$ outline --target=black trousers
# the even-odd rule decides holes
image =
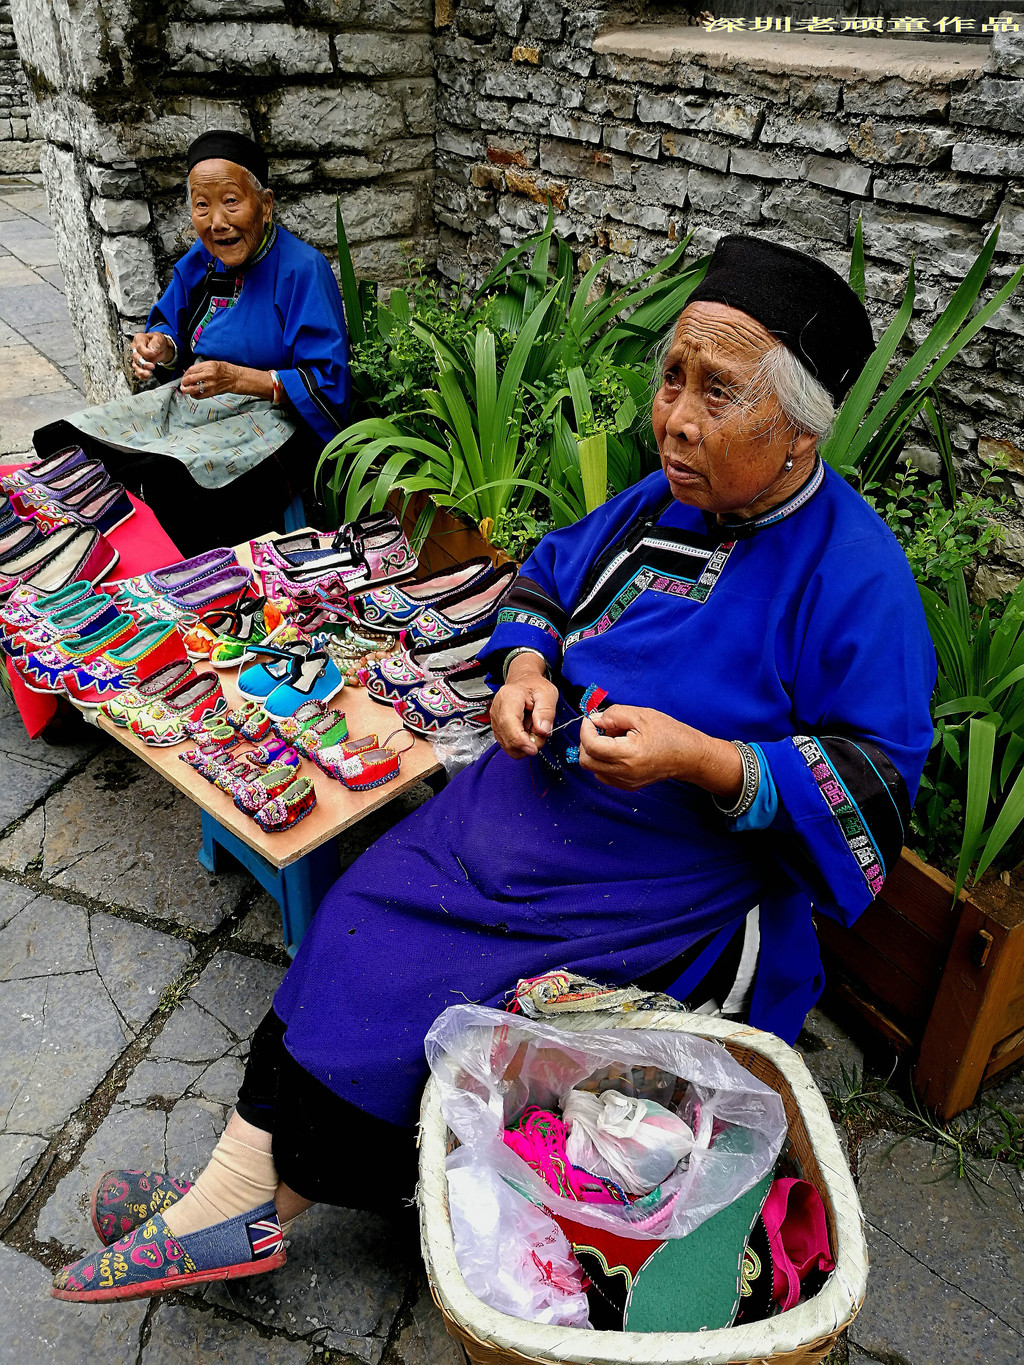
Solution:
[[[306,432],[296,432],[276,453],[223,488],[207,489],[197,483],[185,465],[171,456],[119,451],[80,432],[70,423],[61,419],[36,430],[32,441],[39,456],[46,457],[65,447],[80,445],[90,457],[101,461],[110,475],[147,503],[170,538],[186,558],[218,546],[233,545],[283,527],[283,513],[293,496],[311,485],[317,450],[315,438]]]
[[[374,1117],[334,1094],[295,1062],[283,1044],[285,1025],[271,1009],[255,1031],[236,1108],[242,1119],[272,1134],[272,1153],[279,1178],[304,1199],[388,1215],[408,1217],[417,1177],[415,1131]]]

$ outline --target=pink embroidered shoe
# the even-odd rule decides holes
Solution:
[[[205,715],[218,715],[226,709],[226,702],[218,680],[213,674],[203,673],[178,686],[159,700],[134,714],[128,724],[135,735],[149,745],[161,747],[180,742],[188,737],[186,727],[187,723],[201,720]]]

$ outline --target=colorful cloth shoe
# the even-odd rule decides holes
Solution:
[[[335,745],[348,738],[348,724],[344,713],[329,709],[323,716],[304,727],[294,739],[294,747],[305,757],[311,759],[319,748]]]
[[[103,478],[97,487],[90,486],[65,501],[54,501],[37,508],[32,514],[34,523],[48,534],[61,526],[74,525],[92,527],[107,536],[134,516],[134,507],[124,487]]]
[[[270,800],[277,797],[289,787],[295,779],[294,770],[286,765],[280,765],[266,771],[251,781],[243,781],[231,786],[230,792],[237,808],[250,815],[254,814]]]
[[[407,647],[438,643],[480,630],[493,630],[499,609],[510,591],[518,571],[516,565],[510,563],[494,571],[493,576],[471,593],[447,604],[421,612],[407,627]]]
[[[211,609],[231,605],[245,592],[252,580],[251,571],[238,565],[217,569],[175,592],[152,598],[142,602],[133,610],[137,616],[169,620],[188,627],[193,625],[196,617]]]
[[[340,764],[346,759],[362,753],[377,749],[380,745],[376,733],[354,740],[347,739],[335,744],[315,749],[310,756],[317,766],[329,776],[337,777],[340,770]]]
[[[252,763],[264,768],[280,766],[298,767],[301,761],[297,750],[274,737],[264,743],[246,751],[244,756]]]
[[[184,655],[177,627],[155,621],[139,627],[134,637],[119,646],[107,650],[63,676],[63,688],[71,700],[84,707],[98,707],[113,695],[137,684],[171,662],[184,662]]]
[[[265,598],[249,599],[245,602],[254,601],[258,604],[255,608],[242,607],[240,624],[229,633],[222,631],[211,648],[209,659],[215,668],[238,666],[252,643],[273,638],[284,623],[285,619],[280,610]]]
[[[307,655],[295,657],[287,675],[269,695],[264,705],[267,713],[273,718],[285,717],[293,714],[304,701],[311,700],[330,701],[345,685],[337,667],[324,650],[311,650]]]
[[[442,570],[401,588],[387,587],[374,589],[361,595],[352,606],[352,623],[377,630],[395,633],[407,626],[418,614],[429,608],[456,600],[468,590],[476,590],[493,577],[495,571],[489,558],[480,555],[451,570]]]
[[[228,547],[220,547],[199,555],[147,573],[119,581],[111,586],[111,590],[117,589],[117,596],[123,600],[126,609],[131,609],[134,602],[141,602],[179,590],[201,577],[223,567],[237,563],[235,551]]]
[[[278,546],[268,547],[260,571],[266,589],[290,597],[298,589],[311,586],[327,601],[343,600],[349,595],[373,584],[383,584],[409,577],[416,569],[418,562],[399,523],[392,517],[388,523],[375,530],[354,537],[347,542],[284,554]]]
[[[6,595],[21,583],[27,584],[40,593],[52,593],[80,579],[94,584],[107,575],[118,562],[119,554],[99,532],[71,525],[44,537],[29,552],[0,562],[0,594]]]
[[[113,618],[100,628],[64,639],[57,643],[39,650],[27,651],[23,658],[11,661],[26,686],[33,691],[44,693],[64,690],[64,678],[77,668],[85,668],[102,652],[125,644],[138,633],[134,619],[126,614],[116,614]]]
[[[176,1239],[158,1212],[122,1239],[60,1270],[54,1279],[53,1297],[74,1302],[97,1302],[144,1297],[196,1283],[250,1276],[280,1267],[287,1259],[281,1226],[273,1201],[241,1215]]]
[[[16,633],[57,612],[67,608],[91,593],[91,585],[83,580],[79,580],[54,593],[40,593],[37,589],[25,584],[20,584],[0,607],[0,638],[9,639]]]
[[[239,783],[253,783],[265,774],[263,770],[249,758],[248,752],[240,754],[229,752],[219,756],[214,756],[207,760],[206,767],[198,770],[220,790],[231,796]]]
[[[16,489],[10,490],[8,494],[12,507],[22,516],[31,516],[37,507],[42,507],[56,499],[72,496],[81,490],[96,486],[97,475],[106,480],[106,472],[100,461],[88,459],[58,474],[41,478],[37,475],[29,482]]]
[[[228,725],[219,723],[220,717],[208,717],[202,723],[205,727],[195,749],[186,752],[199,753],[206,756],[225,753],[238,745],[240,740],[236,731]]]
[[[318,720],[326,714],[328,709],[327,703],[314,699],[302,703],[292,715],[274,720],[273,729],[278,738],[292,743],[305,727]]]
[[[7,494],[29,486],[38,481],[57,477],[86,462],[88,458],[81,446],[69,446],[40,461],[0,478],[0,485]]]
[[[482,665],[476,665],[437,681],[418,687],[393,704],[406,728],[420,735],[434,734],[453,722],[458,722],[472,729],[486,729],[490,723],[490,708],[494,695],[485,680],[485,671]]]
[[[49,615],[38,619],[5,638],[5,650],[12,659],[22,658],[28,653],[36,652],[69,638],[103,628],[119,615],[116,607],[105,595],[93,592],[90,587],[87,593]]]
[[[366,750],[346,757],[339,763],[328,768],[325,763],[320,764],[325,770],[342,782],[351,791],[365,791],[383,784],[397,776],[400,770],[400,756],[412,747],[415,742],[413,738],[402,750],[389,748],[390,741],[401,731],[396,731],[378,748]]]
[[[273,691],[288,677],[295,663],[312,649],[311,642],[303,640],[285,649],[268,643],[256,646],[248,651],[254,661],[240,671],[236,681],[237,690],[243,697],[262,705]]]
[[[178,743],[187,738],[186,723],[199,721],[206,715],[218,715],[226,709],[226,701],[218,681],[214,675],[205,673],[179,685],[160,699],[135,713],[128,722],[134,734],[148,744],[159,747]]]
[[[93,1226],[101,1242],[108,1246],[132,1231],[155,1213],[162,1213],[191,1189],[191,1182],[177,1180],[164,1173],[138,1170],[109,1170],[101,1176],[93,1190],[90,1209]]]
[[[308,530],[264,540],[250,541],[250,552],[254,564],[260,569],[265,563],[287,568],[330,554],[346,547],[350,548],[362,539],[388,532],[401,531],[400,523],[391,512],[370,513],[343,525],[336,532]]]
[[[237,728],[241,737],[255,744],[261,742],[271,734],[272,719],[265,709],[257,706]]]
[[[196,680],[199,676],[188,660],[176,660],[158,669],[150,676],[106,701],[101,708],[114,724],[125,728],[133,715],[157,701],[183,683]]]
[[[313,810],[316,805],[316,793],[312,780],[307,777],[298,777],[280,795],[267,802],[254,813],[254,818],[265,832],[280,832],[289,829]]]
[[[183,634],[186,650],[192,658],[209,658],[218,644],[239,646],[233,656],[236,663],[250,642],[264,640],[272,627],[268,626],[265,611],[268,605],[265,597],[254,597],[245,589],[231,605],[206,610]],[[279,625],[283,619],[277,609],[271,605],[270,610],[273,626]],[[223,649],[218,656],[223,666],[226,662]]]
[[[453,640],[412,650],[405,650],[378,661],[367,668],[362,680],[370,697],[381,704],[390,705],[421,685],[440,679],[467,667],[489,640],[492,632],[487,626],[457,637]]]

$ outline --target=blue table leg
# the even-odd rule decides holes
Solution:
[[[206,812],[202,812],[202,845],[197,859],[212,874],[223,870],[222,852],[230,853],[277,902],[281,911],[284,942],[289,954],[294,955],[320,902],[338,875],[337,841],[329,840],[302,858],[282,869],[277,869]]]

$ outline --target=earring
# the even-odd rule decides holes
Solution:
[[[793,467],[794,462],[791,456],[785,462],[783,467],[786,472],[791,471]]]

